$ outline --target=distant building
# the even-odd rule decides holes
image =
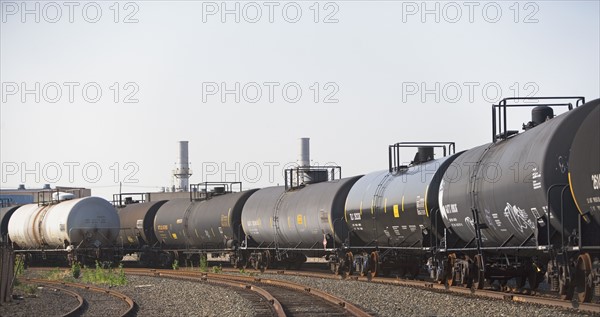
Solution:
[[[69,187],[57,186],[52,189],[48,183],[42,188],[26,188],[25,185],[21,185],[16,189],[0,189],[0,204],[3,206],[27,204],[41,202],[48,202],[52,201],[52,195],[57,192],[64,193],[71,193],[77,198],[86,197],[91,196],[91,189],[79,187]]]

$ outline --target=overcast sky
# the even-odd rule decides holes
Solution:
[[[340,164],[345,177],[387,168],[387,145],[401,141],[455,141],[459,151],[491,141],[491,105],[503,97],[581,95],[590,100],[600,97],[600,1],[460,2],[359,1],[227,2],[176,1],[88,2],[1,1],[0,72],[2,91],[0,124],[2,188],[13,188],[24,182],[28,188],[44,184],[91,187],[93,194],[109,198],[123,181],[123,191],[153,191],[172,184],[171,171],[177,158],[177,140],[189,140],[193,184],[203,181],[243,181],[245,189],[281,184],[283,165],[297,160],[299,137],[310,137],[312,162]],[[510,117],[513,128],[519,128],[530,116],[523,110]]]

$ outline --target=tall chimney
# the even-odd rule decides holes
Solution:
[[[310,166],[310,138],[300,138],[299,141],[299,154],[298,165],[301,167],[306,167]]]
[[[179,141],[179,156],[176,165],[176,167],[173,171],[174,182],[175,182],[174,186],[176,191],[182,191],[187,192],[189,188],[189,179],[192,174],[189,167],[188,148],[188,141]]]
[[[297,163],[299,168],[306,168],[310,167],[310,138],[299,138],[299,154]],[[295,186],[299,186],[307,183],[310,181],[310,177],[306,170],[299,170],[291,183]]]

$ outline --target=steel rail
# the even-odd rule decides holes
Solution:
[[[53,289],[61,293],[63,293],[72,297],[76,299],[78,303],[78,305],[70,311],[62,315],[62,317],[67,317],[78,316],[83,307],[84,301],[83,297],[77,293],[70,290],[65,289],[53,286],[52,287]],[[44,283],[36,283],[39,284],[46,284]]]
[[[372,316],[357,306],[340,298],[325,292],[299,284],[291,282],[272,279],[267,279],[255,277],[231,275],[227,274],[222,274],[183,270],[176,271],[170,270],[157,270],[151,269],[150,272],[157,276],[173,276],[178,277],[183,276],[215,281],[215,280],[230,281],[235,281],[239,283],[256,283],[262,283],[278,287],[282,287],[290,289],[294,291],[310,293],[311,294],[345,310],[352,316],[361,317]],[[143,273],[144,269],[125,269],[125,273],[134,274]],[[144,270],[148,272],[148,269]]]
[[[532,295],[515,294],[489,290],[479,290],[458,286],[449,286],[433,282],[403,279],[399,278],[388,278],[376,277],[372,278],[365,276],[356,276],[352,275],[346,278],[354,280],[384,284],[415,287],[427,289],[434,289],[440,291],[445,291],[463,294],[523,303],[537,304],[553,306],[571,309],[576,309],[597,314],[600,313],[600,304],[590,303],[580,303],[576,301],[569,301],[556,298],[549,298]],[[341,276],[325,273],[297,271],[271,270],[267,270],[263,273],[271,274],[288,275],[318,278],[323,278],[341,280]],[[239,272],[239,270],[229,269],[223,269],[224,272]],[[260,273],[260,271],[251,269],[246,271]]]
[[[146,269],[137,268],[124,270],[126,274],[144,276],[164,277],[185,280],[199,281],[199,280],[223,286],[245,289],[256,293],[265,299],[271,304],[275,316],[281,317],[285,317],[286,315],[280,302],[267,291],[259,287],[245,283],[241,283],[238,281],[233,281],[224,279],[212,278],[209,279],[207,276],[197,275],[199,274],[193,275],[189,272],[177,271]]]
[[[89,285],[83,284],[66,282],[62,281],[57,281],[42,279],[33,279],[27,278],[23,280],[28,283],[33,283],[51,285],[61,285],[88,290],[100,293],[104,293],[110,295],[123,301],[128,305],[127,311],[120,316],[124,317],[132,315],[135,307],[135,303],[130,297],[123,294],[115,291]]]

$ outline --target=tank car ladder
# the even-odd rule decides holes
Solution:
[[[387,173],[382,179],[377,186],[374,195],[373,193],[373,198],[371,206],[371,216],[373,223],[373,240],[371,241],[375,241],[378,239],[377,226],[375,212],[377,209],[381,209],[382,203],[384,199],[383,193],[386,189],[388,185],[393,179],[393,178],[391,173]]]
[[[480,223],[479,216],[479,211],[477,207],[477,201],[479,186],[480,177],[478,177],[478,173],[484,158],[488,152],[495,143],[490,143],[485,149],[480,156],[475,165],[471,175],[470,174],[469,191],[471,198],[471,209],[473,216],[475,231],[477,252],[479,257],[479,261],[481,261],[481,265],[480,269],[482,276],[485,276],[485,259],[482,250],[482,238],[481,229],[486,229],[488,225]]]
[[[281,205],[287,193],[288,192],[283,192],[278,199],[275,205],[273,212],[273,227],[275,230],[274,243],[276,260],[281,261],[282,258],[279,249],[279,236],[281,235],[281,231],[279,223],[279,213]]]

